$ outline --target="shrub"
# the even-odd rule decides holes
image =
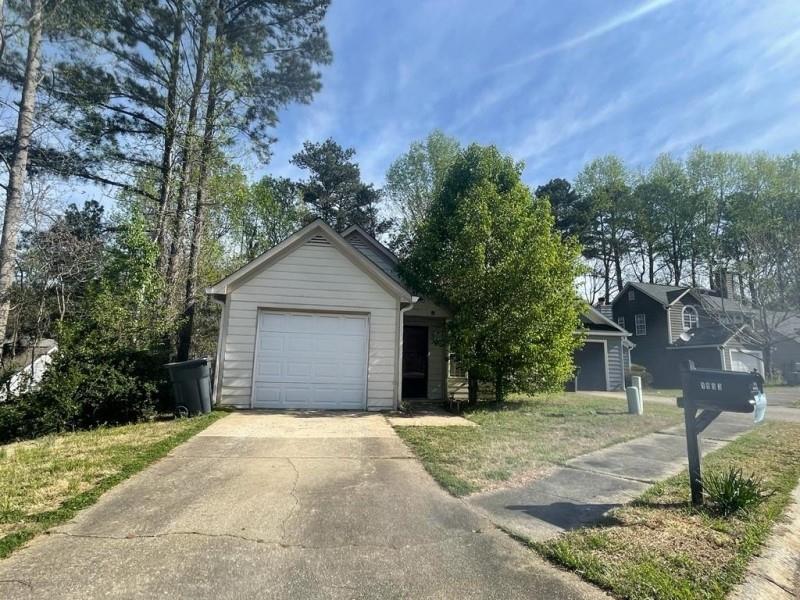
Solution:
[[[164,300],[164,281],[156,266],[158,248],[148,235],[141,219],[134,219],[120,229],[115,245],[108,252],[102,277],[88,286],[85,296],[70,318],[59,325],[57,333],[59,350],[37,389],[13,397],[0,405],[0,442],[20,438],[27,438],[55,432],[131,422],[148,417],[161,408],[168,395],[167,375],[162,365],[169,360],[169,335],[177,324]]]
[[[132,422],[146,418],[166,408],[165,403],[169,397],[166,373],[162,366],[169,358],[162,352],[130,351],[101,356],[88,356],[80,352],[62,352],[58,353],[37,389],[12,398],[0,405],[0,443],[16,439],[31,438],[50,433]]]
[[[725,472],[711,472],[703,477],[703,486],[714,510],[724,516],[728,516],[741,511],[748,511],[756,506],[771,496],[774,492],[765,490],[762,479],[752,474],[745,476],[741,469],[731,467]]]

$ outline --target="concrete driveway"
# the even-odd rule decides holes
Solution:
[[[604,598],[596,589],[548,565],[436,485],[410,453],[381,415],[270,414],[238,413],[222,419],[154,465],[103,496],[98,503],[67,524],[39,538],[0,563],[0,597],[5,598],[356,598]]]

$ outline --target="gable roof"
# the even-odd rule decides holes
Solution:
[[[717,295],[706,290],[696,288],[691,291],[692,296],[696,298],[706,310],[722,313],[730,312],[748,314],[754,312],[752,308],[749,307],[736,298],[727,298]]]
[[[636,289],[666,307],[673,305],[685,296],[689,294],[702,304],[703,308],[709,311],[722,313],[727,312],[750,313],[754,311],[741,301],[734,298],[727,298],[717,295],[714,291],[696,287],[686,286],[676,286],[661,284],[655,284],[635,282],[628,282],[623,289],[613,300],[612,305],[630,288]]]
[[[400,276],[398,268],[398,258],[386,247],[362,228],[356,225],[353,225],[345,230],[341,235],[345,239],[358,251],[403,287],[407,287]],[[356,243],[357,239],[361,243]],[[369,248],[373,252],[368,252]],[[384,260],[378,258],[382,256]]]
[[[414,302],[411,292],[397,280],[389,275],[374,262],[368,258],[322,220],[318,219],[310,223],[215,284],[205,289],[208,295],[225,296],[235,289],[239,283],[290,253],[316,235],[322,235],[339,251],[354,264],[390,293],[398,297],[401,301]]]
[[[628,331],[612,321],[592,306],[588,306],[586,310],[581,314],[581,319],[590,331],[604,332],[613,335],[623,335],[627,337],[631,335]]]
[[[691,288],[666,285],[635,282],[627,282],[621,291],[614,298],[611,302],[612,305],[625,295],[630,288],[637,290],[666,307],[671,303],[676,296],[686,291]]]
[[[779,333],[787,339],[789,339],[800,342],[800,316],[790,316],[780,321],[775,328]]]
[[[391,261],[396,264],[398,260],[397,256],[383,244],[380,242],[359,225],[352,225],[341,233],[342,238],[347,238],[354,233],[358,234],[378,251],[385,256]]]
[[[745,326],[741,326],[735,329],[719,325],[715,326],[707,327],[694,328],[683,334],[672,344],[671,348],[719,347],[724,346],[744,332],[752,339],[744,341],[750,343],[755,334]],[[755,345],[752,342],[748,345]]]

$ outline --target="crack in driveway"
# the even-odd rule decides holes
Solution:
[[[232,534],[222,534],[194,531],[178,531],[153,534],[131,534],[123,536],[92,534],[82,534],[59,531],[52,531],[47,535],[57,535],[70,538],[118,541],[125,541],[141,539],[156,539],[177,536],[195,536],[213,538],[225,538],[239,540],[259,544],[272,545],[288,549],[331,550],[350,548],[382,548],[396,550],[434,546],[458,540],[465,540],[482,534],[482,530],[476,530],[453,535],[442,539],[403,544],[350,543],[325,545],[289,544],[279,540],[272,540]],[[19,583],[26,583],[20,580]]]
[[[294,480],[288,496],[291,496],[294,502],[286,517],[285,517],[281,523],[281,543],[286,539],[286,526],[294,515],[300,505],[300,501],[296,493],[297,487],[300,477],[299,471],[291,458],[286,458],[286,460],[293,470],[295,474]]]

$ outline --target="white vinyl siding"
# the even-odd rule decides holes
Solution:
[[[608,386],[610,390],[619,390],[624,389],[624,368],[623,357],[622,338],[618,337],[609,337],[607,340],[607,356]]]
[[[397,362],[398,301],[371,277],[334,247],[316,239],[311,243],[303,244],[247,279],[231,292],[227,300],[230,304],[225,341],[220,404],[241,407],[250,406],[256,332],[259,309],[269,309],[367,315],[369,319],[369,340],[367,386],[367,408],[371,410],[394,408],[395,377]]]
[[[635,314],[635,335],[639,336],[643,336],[647,334],[646,321],[646,314],[642,313]]]

